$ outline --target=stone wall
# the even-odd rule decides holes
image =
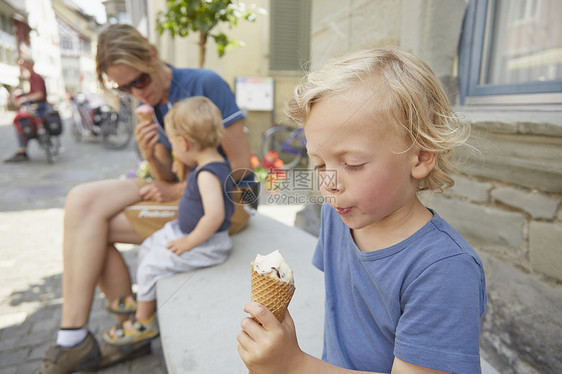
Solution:
[[[483,321],[482,354],[500,373],[549,373],[562,372],[562,245],[562,125],[561,120],[547,114],[536,113],[531,116],[489,112],[468,114],[468,120],[473,123],[474,134],[472,142],[481,153],[461,152],[459,175],[455,176],[456,186],[442,194],[423,194],[422,198],[425,204],[435,209],[473,245],[483,260],[487,279],[488,308]]]
[[[524,111],[515,106],[511,111],[498,112],[490,110],[462,113],[473,126],[472,144],[479,152],[459,152],[460,168],[455,187],[443,194],[423,194],[422,199],[427,205],[434,208],[474,246],[484,262],[489,300],[483,323],[481,355],[502,373],[562,373],[562,184],[562,117],[559,112]],[[348,50],[385,44],[396,44],[407,48],[427,61],[444,84],[452,101],[456,96],[456,81],[454,64],[466,0],[383,0],[375,2],[366,0],[313,0],[313,15],[311,41],[313,67],[323,64],[328,58]],[[319,227],[319,208],[308,205],[297,216],[296,225],[317,236]]]

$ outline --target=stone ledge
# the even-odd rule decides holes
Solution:
[[[519,134],[540,135],[562,137],[562,117],[559,112],[525,111],[475,111],[465,108],[457,108],[457,113],[463,118],[471,123],[474,127],[481,128],[486,128],[489,132],[502,133]]]
[[[317,238],[299,229],[287,226],[258,213],[252,217],[248,228],[232,237],[234,245],[231,255],[224,264],[178,275],[159,281],[157,286],[158,316],[162,345],[169,374],[184,373],[244,373],[248,371],[238,355],[236,336],[240,328],[240,322],[246,315],[242,308],[250,299],[250,263],[258,252],[264,255],[278,248],[295,272],[296,291],[289,309],[297,327],[299,344],[304,351],[321,358],[323,342],[324,289],[323,274],[312,265],[311,261]]]

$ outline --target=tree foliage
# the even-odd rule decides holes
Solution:
[[[225,54],[228,49],[242,45],[240,41],[230,38],[224,32],[213,32],[213,29],[221,23],[226,23],[230,27],[236,26],[241,19],[249,21],[254,21],[256,16],[254,12],[248,11],[245,4],[234,0],[168,0],[167,5],[167,10],[159,12],[157,16],[157,29],[162,35],[165,31],[169,31],[172,38],[178,37],[185,37],[194,32],[199,34],[199,66],[203,68],[205,59],[207,42],[209,37],[213,38],[217,46],[217,52],[220,58]]]

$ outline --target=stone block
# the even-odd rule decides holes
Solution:
[[[556,121],[560,122],[559,112],[553,115],[558,116],[558,119],[550,118],[545,121],[539,122],[530,122],[526,121],[518,122],[518,130],[522,133],[537,134],[553,136],[562,137],[562,123],[553,123]]]
[[[562,241],[562,224],[558,223],[531,222],[529,234],[530,240],[530,253],[531,267],[535,270],[562,281],[562,249],[561,245]]]
[[[505,204],[524,211],[530,214],[533,218],[552,219],[555,217],[560,201],[540,193],[536,191],[528,192],[513,188],[507,187],[501,187],[493,190],[492,193],[492,198]]]
[[[514,212],[509,212],[474,204],[467,202],[436,196],[427,203],[430,208],[434,208],[440,216],[446,220],[470,242],[473,246],[495,251],[500,251],[501,255],[519,261],[524,257],[523,252],[521,248],[524,243],[523,231],[526,220],[522,214]]]
[[[523,187],[554,193],[562,193],[562,142],[562,138],[531,135],[493,133],[488,130],[474,130],[470,142],[481,152],[480,156],[463,148],[459,149],[456,155],[457,159],[461,160],[461,171],[467,175],[487,178]]]
[[[295,219],[294,226],[299,228],[317,237],[319,236],[320,230],[320,224],[321,216],[320,212],[321,208],[321,204],[308,204],[296,214]]]
[[[481,254],[485,269],[488,297],[487,309],[483,322],[481,346],[486,353],[486,358],[501,374],[538,373],[562,373],[562,327],[559,323],[560,319],[560,306],[562,302],[562,287],[542,281],[539,276],[525,273],[513,266],[486,254]]]
[[[455,185],[450,189],[445,192],[448,195],[453,195],[467,199],[476,202],[487,203],[490,199],[490,192],[493,187],[491,183],[482,182],[476,181],[460,175],[454,175]]]
[[[514,122],[505,121],[504,119],[497,119],[489,118],[485,120],[481,120],[477,122],[472,122],[472,127],[475,129],[485,129],[490,132],[496,133],[500,133],[513,134],[517,133],[518,128],[516,123]]]

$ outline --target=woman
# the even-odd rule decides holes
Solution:
[[[110,303],[118,297],[132,299],[130,275],[123,259],[113,243],[117,242],[138,244],[168,221],[175,219],[176,215],[170,213],[169,206],[176,207],[186,185],[185,181],[178,183],[172,168],[171,147],[163,131],[163,118],[173,103],[190,96],[206,96],[221,109],[226,133],[219,149],[230,161],[235,181],[242,178],[245,170],[250,169],[250,154],[248,141],[244,132],[243,117],[227,84],[214,72],[203,69],[177,69],[160,61],[155,48],[132,26],[114,24],[106,27],[99,35],[96,62],[98,82],[106,89],[110,83],[113,88],[127,93],[154,108],[154,121],[145,121],[138,124],[135,130],[135,137],[141,153],[148,162],[155,182],[144,185],[133,180],[106,180],[79,185],[71,190],[66,198],[63,249],[63,307],[61,324],[56,343],[49,348],[38,372],[45,373],[64,373],[99,365],[100,355],[98,346],[87,325],[96,285],[98,285]],[[247,223],[248,216],[243,214],[238,223],[238,230]],[[150,220],[159,215],[157,223]]]

